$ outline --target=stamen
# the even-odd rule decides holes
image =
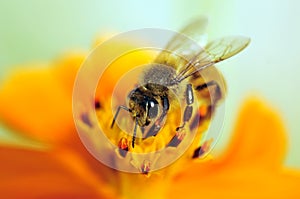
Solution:
[[[210,119],[206,116],[203,118],[200,117],[200,113],[203,115],[210,107],[206,104],[201,104],[206,107],[199,108],[192,117],[190,121],[186,122],[186,126],[176,132],[177,125],[183,122],[177,106],[174,105],[165,119],[165,121],[161,120],[154,121],[152,125],[146,128],[138,126],[135,128],[141,129],[137,132],[139,136],[144,131],[144,135],[148,133],[149,137],[136,137],[136,140],[134,148],[132,146],[133,132],[131,118],[127,116],[123,117],[121,114],[118,120],[118,125],[111,129],[111,121],[114,117],[111,111],[110,100],[100,101],[102,107],[96,111],[98,118],[96,122],[92,121],[92,115],[83,114],[82,118],[83,122],[94,127],[95,127],[97,122],[102,123],[101,127],[106,135],[115,146],[114,151],[118,158],[114,159],[118,168],[125,168],[129,171],[134,171],[139,173],[148,177],[165,163],[167,165],[173,157],[175,158],[185,154],[188,159],[195,153],[193,157],[194,158],[201,156],[205,151],[205,146],[201,146],[198,151],[194,151],[201,139],[203,134],[207,127],[206,123]],[[195,139],[190,141],[194,142],[186,149],[190,151],[184,154],[181,150],[181,144],[188,144],[189,140],[185,140],[191,138],[191,133],[197,132]],[[203,123],[203,125],[199,123],[201,118]],[[95,108],[97,105],[97,100],[95,100]],[[190,126],[195,126],[195,128],[190,128]],[[109,118],[105,120],[102,118]],[[183,145],[184,148],[187,145]]]
[[[95,109],[100,109],[101,107],[101,105],[99,99],[95,99],[94,105]]]
[[[170,147],[177,147],[181,142],[184,138],[186,134],[183,130],[181,131],[177,131],[175,135],[172,139],[167,146]]]
[[[197,113],[192,120],[189,127],[190,127],[191,130],[193,130],[197,128],[200,124],[200,122],[202,118],[201,119],[199,113]]]
[[[141,172],[146,175],[148,175],[150,171],[151,166],[151,162],[147,160],[144,160],[141,166]]]
[[[192,157],[193,159],[202,157],[204,154],[210,150],[212,142],[213,142],[213,138],[210,139],[204,142],[202,146],[198,147],[194,152],[193,156]]]
[[[82,113],[81,116],[81,120],[87,125],[91,128],[93,127],[93,125],[89,117],[89,114],[87,113]]]
[[[193,156],[192,157],[193,159],[201,157],[204,153],[204,152],[201,146],[197,148],[194,152]]]
[[[118,145],[119,149],[118,151],[120,155],[120,156],[124,157],[126,156],[129,149],[129,143],[127,139],[128,138],[122,137],[119,142]]]

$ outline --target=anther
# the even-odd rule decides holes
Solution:
[[[201,157],[210,150],[212,142],[213,142],[213,139],[212,138],[204,142],[202,146],[199,147],[195,150],[193,155],[192,158],[197,158]]]
[[[118,144],[119,150],[119,154],[123,157],[125,157],[126,156],[129,149],[128,145],[129,146],[127,138],[123,137],[122,137],[119,142]]]
[[[173,138],[172,139],[167,146],[168,147],[176,147],[181,143],[184,138],[186,134],[185,132],[181,131],[177,131]]]
[[[147,160],[144,160],[141,166],[141,171],[142,173],[147,175],[148,173],[149,175],[151,164],[151,162]]]
[[[93,125],[91,121],[90,120],[88,113],[82,113],[81,115],[81,119],[84,123],[90,127],[93,127]]]
[[[97,99],[95,99],[94,105],[95,109],[100,109],[101,107],[100,101]]]

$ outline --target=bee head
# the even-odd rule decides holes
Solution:
[[[157,100],[152,96],[147,95],[144,93],[136,91],[134,91],[130,94],[129,99],[129,107],[131,111],[132,117],[137,119],[138,121],[139,126],[145,126],[149,125],[154,118],[156,118],[159,112],[159,104]]]
[[[158,113],[159,105],[156,99],[152,98],[148,98],[146,103],[146,107],[145,107],[147,112],[147,116],[151,119],[155,118],[156,116],[157,118]]]

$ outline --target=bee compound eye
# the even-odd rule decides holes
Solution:
[[[149,100],[147,104],[148,108],[148,116],[151,118],[155,118],[158,114],[158,107],[159,109],[158,105],[159,106],[157,101],[155,100]]]

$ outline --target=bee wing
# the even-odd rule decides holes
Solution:
[[[189,61],[179,72],[177,78],[176,78],[179,82],[197,72],[206,68],[231,57],[238,53],[248,46],[250,39],[246,37],[240,36],[228,36],[230,37],[226,37],[210,42],[192,58]]]
[[[170,51],[184,51],[187,49],[189,49],[190,45],[193,45],[193,43],[203,43],[206,38],[206,37],[205,33],[208,22],[207,18],[203,17],[201,17],[189,23],[189,24],[179,31],[179,34],[177,34],[170,40],[165,48]]]
[[[164,51],[159,54],[155,61],[156,63],[165,64],[172,67],[176,69],[176,70],[181,68],[183,63],[182,64],[178,63],[178,56],[183,56],[184,60],[189,60],[197,54],[198,52],[202,50],[201,46],[199,44],[203,44],[206,40],[206,36],[205,31],[207,26],[208,20],[204,16],[193,21],[186,26],[177,34],[169,41],[164,50]]]

